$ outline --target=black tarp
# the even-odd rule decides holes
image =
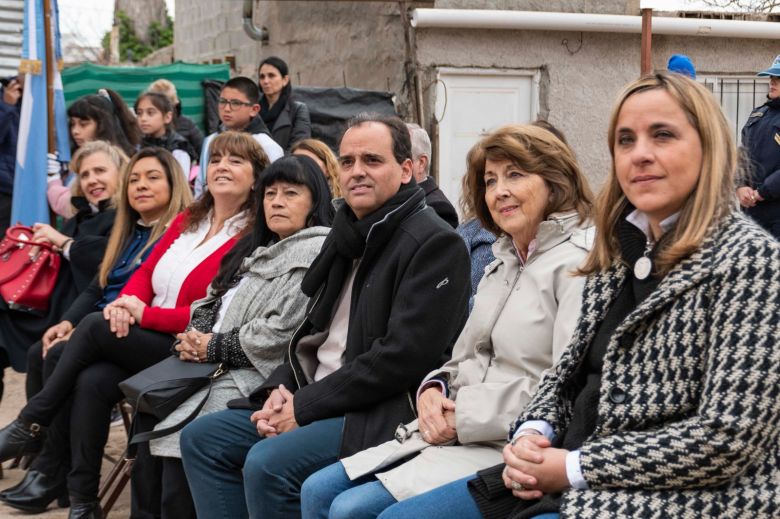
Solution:
[[[361,112],[373,112],[388,115],[397,115],[393,101],[393,93],[346,88],[303,87],[293,87],[293,99],[305,103],[309,109],[312,126],[312,137],[322,140],[336,152],[338,146],[338,142],[350,118]],[[206,110],[207,134],[215,131],[218,124],[217,101],[222,82],[209,80],[203,82]]]

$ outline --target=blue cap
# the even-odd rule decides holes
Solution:
[[[667,69],[671,72],[679,73],[694,79],[696,78],[696,70],[691,60],[687,55],[679,54],[674,54],[668,59]]]
[[[780,76],[780,55],[777,55],[774,60],[771,67],[765,70],[758,73],[757,76],[761,77],[774,76]]]

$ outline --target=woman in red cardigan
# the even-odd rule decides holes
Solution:
[[[257,210],[256,197],[249,195],[269,159],[251,136],[226,131],[211,142],[207,173],[208,191],[188,209],[175,218],[148,258],[128,281],[119,298],[100,312],[89,315],[76,327],[60,360],[42,390],[27,402],[17,419],[0,431],[0,462],[39,450],[43,433],[61,407],[71,398],[71,432],[72,470],[68,477],[72,519],[101,517],[97,498],[102,453],[108,433],[111,407],[123,397],[117,385],[122,380],[162,360],[169,355],[177,332],[183,332],[189,320],[190,303],[205,296],[207,287],[217,272],[221,258],[232,247],[243,230],[252,227]]]

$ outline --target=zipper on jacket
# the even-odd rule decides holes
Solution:
[[[290,340],[288,344],[288,355],[293,369],[292,369],[294,377],[297,387],[297,389],[301,389],[302,386],[298,377],[297,369],[293,363],[294,354],[293,347],[293,342],[296,338],[298,333],[302,327],[304,323],[308,320],[311,310],[306,314],[306,315],[299,325],[296,329]],[[312,310],[315,307],[319,300],[322,294],[323,290],[321,289],[318,293],[314,302],[311,307]]]
[[[522,273],[525,269],[524,265],[520,263],[518,270],[512,283],[507,288],[506,296],[502,300],[499,305],[496,305],[495,313],[491,321],[491,330],[494,327],[509,298],[516,288],[517,283]],[[484,371],[481,378],[481,383],[485,382],[488,372],[492,366],[495,356],[494,350],[492,350],[489,357],[487,366]],[[507,285],[508,285],[508,281],[504,280]]]

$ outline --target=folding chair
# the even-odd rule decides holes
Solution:
[[[128,458],[124,454],[117,460],[116,460],[113,467],[99,488],[98,499],[102,504],[102,508],[103,516],[106,517],[129,481],[134,459]],[[129,434],[133,413],[133,407],[124,400],[118,404],[118,406],[126,432]]]

